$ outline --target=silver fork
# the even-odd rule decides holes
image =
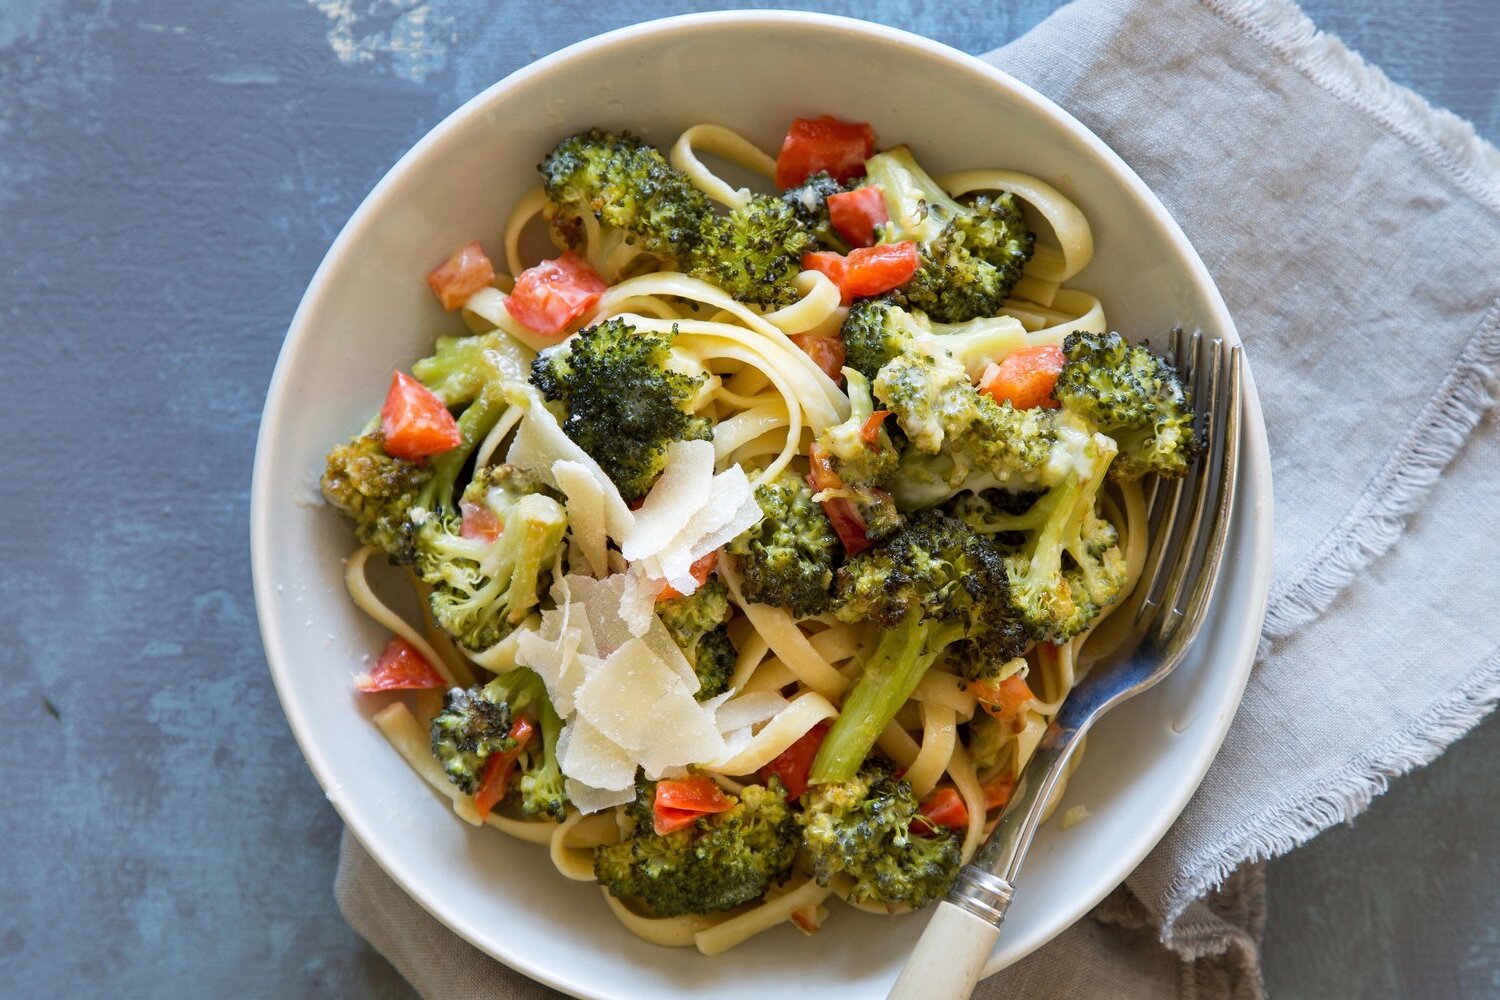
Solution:
[[[1188,477],[1153,485],[1148,507],[1152,542],[1137,593],[1133,646],[1110,662],[1098,665],[1071,691],[1018,780],[1011,800],[992,833],[960,873],[952,889],[938,907],[889,995],[890,1000],[962,1000],[970,995],[996,940],[1027,851],[1071,757],[1090,727],[1108,710],[1161,681],[1180,663],[1203,623],[1214,589],[1230,523],[1238,464],[1240,409],[1240,349],[1215,340],[1205,346],[1200,335],[1173,331],[1169,354],[1194,392],[1198,423],[1207,447]]]

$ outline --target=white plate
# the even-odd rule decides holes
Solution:
[[[1166,210],[1122,161],[1068,114],[1022,84],[964,54],[919,37],[862,22],[803,13],[740,12],[668,18],[573,45],[508,77],[460,108],[405,155],[362,204],[323,260],[291,325],[269,390],[258,443],[252,498],[252,551],[257,607],[268,661],[291,727],[331,802],[378,862],[426,909],[485,952],[557,988],[581,996],[675,998],[710,990],[721,1000],[772,995],[848,999],[882,996],[923,921],[866,916],[840,905],[815,939],[781,928],[716,959],[639,942],[614,922],[594,886],[564,881],[538,848],[465,824],[402,761],[368,720],[385,698],[355,695],[349,680],[387,637],[348,603],[341,584],[341,560],[354,546],[348,528],[317,502],[317,478],[328,447],[358,429],[378,406],[391,370],[428,353],[435,336],[457,327],[435,304],[424,275],[456,246],[477,237],[498,255],[501,227],[515,201],[538,184],[536,163],[558,138],[589,125],[629,128],[662,145],[702,120],[729,125],[773,153],[791,117],[824,113],[873,123],[883,145],[909,141],[933,172],[989,165],[1027,171],[1053,183],[1077,202],[1092,223],[1097,248],[1093,263],[1071,283],[1100,295],[1113,327],[1139,337],[1179,324],[1236,340],[1231,321],[1200,260]],[[1013,962],[1063,930],[1118,884],[1160,838],[1192,794],[1224,737],[1246,681],[1263,615],[1269,570],[1271,510],[1269,461],[1257,395],[1247,383],[1244,462],[1236,523],[1216,608],[1193,655],[1166,684],[1111,714],[1095,734],[1063,805],[1086,804],[1092,816],[1067,831],[1052,822],[1037,840],[989,972]]]

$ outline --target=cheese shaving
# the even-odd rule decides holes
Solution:
[[[703,440],[675,441],[668,446],[666,463],[661,474],[634,516],[633,523],[621,542],[621,552],[627,560],[634,561],[657,555],[680,534],[709,499],[714,467],[713,443]]]
[[[607,530],[605,512],[606,496],[598,480],[590,470],[580,462],[560,459],[551,466],[552,476],[567,499],[568,523],[572,538],[596,577],[608,575]]]
[[[634,523],[632,514],[612,482],[594,459],[564,433],[556,418],[545,405],[539,393],[530,386],[518,385],[508,390],[507,397],[511,403],[525,409],[525,417],[518,427],[506,456],[506,462],[532,472],[550,486],[562,489],[552,471],[559,460],[581,465],[596,479],[603,502],[605,523],[610,535],[622,539]]]

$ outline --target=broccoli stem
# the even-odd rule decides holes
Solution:
[[[457,419],[462,441],[454,448],[433,457],[428,461],[432,474],[414,505],[431,510],[436,504],[450,512],[454,507],[453,498],[454,486],[460,473],[475,449],[494,427],[508,406],[498,385],[493,383],[486,385],[475,400]]]
[[[844,699],[839,715],[823,741],[809,774],[809,781],[814,784],[847,781],[856,774],[881,733],[908,699],[927,670],[947,646],[951,627],[945,629],[940,622],[922,621],[921,611],[914,611],[897,627],[884,632],[856,684]]]

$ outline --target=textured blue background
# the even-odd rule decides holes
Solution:
[[[451,0],[0,0],[0,315],[4,316],[0,573],[0,767],[0,994],[24,996],[409,996],[409,988],[342,923],[330,893],[339,826],[292,742],[264,667],[252,608],[247,548],[247,488],[260,404],[287,321],[324,250],[356,204],[399,154],[463,99],[536,56],[610,27],[698,8],[664,0],[629,3]],[[1272,867],[1266,968],[1274,994],[1284,997],[1469,996],[1500,994],[1500,819],[1494,770],[1500,726],[1491,721],[1431,768],[1403,780],[1354,827],[1334,830]],[[1492,0],[1311,0],[1311,15],[1416,90],[1500,136],[1500,20]],[[885,21],[978,53],[1011,39],[1047,15],[1056,0],[885,0],[808,5]]]

